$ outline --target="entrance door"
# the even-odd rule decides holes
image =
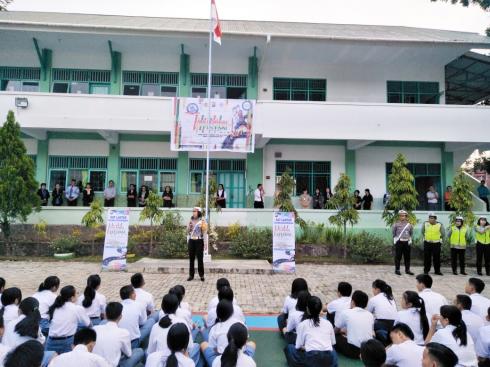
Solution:
[[[436,176],[419,176],[415,178],[415,187],[418,193],[418,197],[419,205],[417,206],[417,210],[427,210],[428,206],[426,194],[430,186],[434,186],[435,190],[438,192],[439,196],[439,202],[438,200],[439,209],[441,209],[441,201],[443,197],[443,193],[441,193],[440,181],[440,177]]]
[[[226,199],[227,208],[245,208],[245,201],[246,197],[245,192],[245,174],[242,172],[219,172],[217,184],[223,184],[225,188],[227,195],[227,201]]]

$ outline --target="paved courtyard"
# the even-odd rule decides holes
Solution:
[[[415,277],[406,275],[400,276],[394,275],[392,266],[346,265],[298,265],[296,275],[266,275],[226,274],[235,292],[236,298],[246,313],[276,313],[280,310],[284,297],[288,294],[292,280],[296,277],[304,277],[308,282],[312,293],[328,301],[336,297],[336,286],[339,281],[349,281],[355,289],[360,289],[371,295],[371,284],[374,279],[381,278],[388,282],[393,288],[397,303],[399,304],[401,294],[406,290],[415,290]],[[58,275],[64,285],[72,284],[82,293],[88,275],[98,273],[102,276],[101,292],[110,300],[119,300],[118,292],[121,286],[129,284],[130,273],[101,272],[100,264],[76,262],[42,262],[2,261],[0,265],[0,276],[6,279],[7,287],[16,286],[22,289],[24,297],[31,295],[43,279],[49,275]],[[172,285],[181,284],[186,287],[186,300],[190,302],[195,312],[205,311],[210,298],[215,295],[215,282],[222,274],[208,274],[204,283],[197,280],[187,283],[185,274],[144,274],[146,282],[145,288],[155,296],[157,307],[159,307],[161,298]],[[449,269],[443,269],[445,275],[441,277],[434,276],[434,290],[443,294],[451,301],[457,293],[462,293],[467,277],[449,275]],[[490,277],[482,277],[487,284],[484,294],[490,296]],[[469,268],[469,276],[475,276],[474,268]],[[414,267],[413,271],[417,273],[421,271],[421,267]]]

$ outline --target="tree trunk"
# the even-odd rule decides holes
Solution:
[[[150,239],[149,256],[152,257],[153,255],[153,226],[153,222],[154,221],[150,220]]]

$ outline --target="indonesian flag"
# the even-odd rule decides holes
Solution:
[[[221,45],[221,37],[222,33],[220,21],[219,19],[216,5],[215,0],[211,0],[212,14],[212,21],[213,37],[214,41]]]

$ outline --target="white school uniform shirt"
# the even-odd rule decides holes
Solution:
[[[291,312],[296,309],[297,299],[290,297],[292,296],[287,296],[284,301],[283,307],[281,312],[285,314],[289,314],[289,312]]]
[[[4,312],[3,316],[4,320],[4,325],[5,327],[12,321],[18,318],[19,314],[18,309],[19,311],[19,309],[18,305],[12,304],[4,307]]]
[[[49,367],[65,367],[69,366],[98,367],[110,367],[109,363],[105,359],[98,355],[89,352],[86,346],[81,344],[75,346],[71,352],[66,353],[59,355],[53,359],[49,365]]]
[[[150,354],[159,351],[167,352],[169,355],[171,352],[167,343],[167,336],[170,329],[173,324],[182,323],[187,325],[185,320],[173,314],[168,316],[173,323],[167,328],[163,328],[157,323],[153,326],[150,333],[148,345],[147,350],[147,354]],[[193,340],[190,328],[189,330],[190,336],[189,338],[188,349],[190,351],[193,345]]]
[[[238,356],[237,360],[236,367],[256,367],[256,364],[254,360],[249,356],[243,353],[242,349],[241,348],[238,352]],[[221,355],[218,355],[213,362],[212,367],[221,367]]]
[[[215,296],[209,301],[208,306],[208,314],[212,309],[216,309],[217,306],[219,302],[219,300],[218,296]],[[238,304],[235,297],[233,300],[233,304],[235,305],[239,305]],[[182,306],[182,303],[181,304]]]
[[[10,352],[11,348],[5,345],[1,344],[0,345],[0,366],[3,366],[4,358],[5,360],[6,355]]]
[[[347,339],[348,343],[358,347],[364,342],[373,338],[374,324],[374,316],[368,311],[358,307],[357,307],[340,312],[339,319],[335,322],[335,326],[340,329],[347,328]]]
[[[428,288],[426,288],[420,292],[419,291],[419,296],[424,300],[427,316],[429,323],[434,314],[439,314],[441,306],[448,305],[447,299],[439,293],[435,292]]]
[[[297,331],[298,324],[299,325],[302,321],[302,320],[304,313],[303,311],[293,310],[289,315],[287,321],[286,331],[289,332]]]
[[[179,306],[175,314],[179,319],[183,320],[182,322],[186,324],[190,332],[193,329],[194,325],[192,319],[192,315],[188,310],[183,308]],[[163,310],[160,310],[158,316],[159,314],[159,320],[160,320],[166,315]]]
[[[92,352],[104,358],[111,366],[116,367],[119,365],[121,357],[123,354],[128,357],[132,356],[131,341],[129,333],[130,332],[125,329],[118,327],[117,322],[109,321],[103,325],[98,325],[94,327],[94,331],[96,332],[97,336],[96,344]]]
[[[386,364],[390,365],[394,365],[398,367],[422,367],[422,362],[424,347],[416,344],[413,340],[408,340],[404,342],[399,344],[394,344],[386,350]]]
[[[345,297],[343,296],[332,301],[327,304],[327,310],[329,314],[335,313],[335,317],[334,321],[336,321],[339,314],[343,311],[347,309],[350,309],[351,305],[351,297]]]
[[[51,337],[60,337],[73,336],[76,332],[79,324],[86,326],[90,326],[90,318],[87,316],[83,307],[77,305],[71,302],[66,302],[63,306],[54,310],[53,317],[50,324],[49,335]]]
[[[106,303],[107,305],[106,297],[100,293],[96,291],[95,297],[92,302],[91,306],[87,308],[83,307],[84,294],[83,296],[82,294],[78,299],[77,304],[81,306],[82,306],[89,317],[89,318],[93,318],[100,317],[102,313],[103,314],[105,313]]]
[[[15,330],[16,325],[27,316],[23,315],[19,315],[17,319],[13,320],[5,327],[3,336],[1,340],[2,344],[7,346],[12,349],[25,342],[34,338],[26,336],[20,336]],[[39,329],[38,331],[38,335],[35,340],[39,341],[43,345],[45,341],[45,338]]]
[[[212,327],[209,333],[209,340],[208,344],[211,349],[216,350],[218,354],[222,354],[228,345],[227,332],[228,334],[229,329],[233,324],[238,323],[243,323],[239,320],[233,317],[224,322],[219,322]]]
[[[170,353],[167,354],[163,352],[157,352],[150,354],[147,358],[146,362],[145,367],[165,367],[167,359]],[[194,361],[180,352],[175,353],[178,363],[178,367],[195,367]]]
[[[487,325],[480,328],[477,342],[476,343],[476,352],[478,357],[486,358],[490,359],[490,325]]]
[[[237,305],[233,304],[233,313],[232,317],[239,320],[241,323],[245,324],[245,317],[241,308]],[[215,323],[217,318],[217,307],[216,307],[208,313],[207,322],[208,323],[206,323],[208,327],[212,327]]]
[[[334,330],[330,322],[322,318],[320,318],[319,326],[315,326],[313,320],[305,320],[300,323],[297,328],[296,349],[303,348],[306,352],[315,351],[332,351],[335,344],[335,335]]]
[[[490,299],[489,299],[478,293],[470,294],[470,298],[472,299],[472,306],[471,311],[472,311],[477,314],[485,321],[486,321],[486,317],[488,314],[488,309],[490,306]]]
[[[140,331],[140,327],[146,322],[147,318],[146,310],[141,303],[139,303],[131,299],[126,299],[121,302],[123,306],[122,317],[119,323],[119,327],[126,329],[129,332],[131,340],[139,339],[141,335]]]
[[[256,189],[254,192],[254,201],[260,202],[263,201],[262,195],[261,195],[262,193],[260,189]]]
[[[445,327],[437,331],[432,338],[431,342],[439,343],[444,345],[450,349],[456,354],[458,358],[458,362],[457,367],[474,367],[478,366],[477,356],[476,355],[474,342],[469,333],[467,333],[467,346],[461,346],[458,338],[457,342],[452,333],[456,327],[452,325],[448,325]]]
[[[469,310],[463,310],[462,313],[462,318],[466,325],[468,333],[470,334],[475,344],[477,343],[479,335],[479,329],[484,326],[484,322],[479,315]]]
[[[422,327],[421,329],[420,315],[419,311],[415,308],[403,309],[405,310],[398,311],[396,321],[395,319],[395,324],[404,323],[408,325],[412,331],[414,335],[414,342],[419,345],[424,345],[425,342]]]
[[[374,315],[375,319],[382,320],[395,320],[397,316],[397,309],[396,304],[394,300],[388,300],[384,293],[380,293],[370,299],[367,306],[367,310]]]
[[[38,300],[39,304],[39,310],[42,319],[49,319],[49,315],[48,313],[49,309],[53,304],[54,303],[57,296],[57,294],[56,293],[49,290],[44,290],[40,292],[36,292],[32,297],[36,298]]]
[[[183,301],[180,303],[180,307],[184,309],[185,310],[187,310],[192,316],[192,310],[190,304],[187,302]]]
[[[151,313],[155,310],[154,299],[153,295],[142,288],[135,288],[136,300],[138,302],[144,306],[146,311],[150,313]]]

